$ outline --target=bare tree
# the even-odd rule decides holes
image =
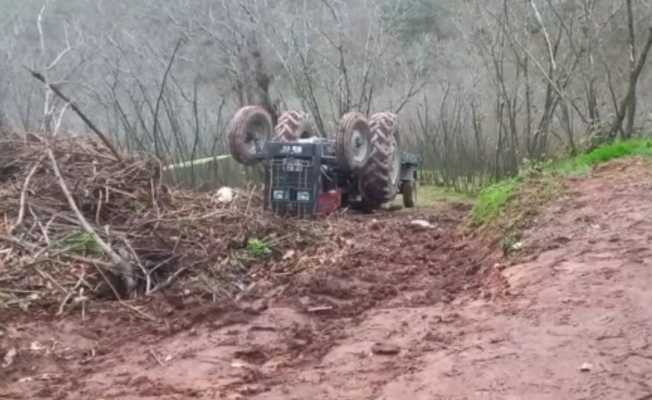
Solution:
[[[68,27],[65,23],[63,27],[65,35],[65,47],[57,53],[57,54],[52,60],[46,61],[48,58],[48,53],[46,45],[46,37],[43,26],[43,21],[48,7],[53,0],[46,0],[41,9],[37,17],[37,26],[39,38],[41,60],[44,62],[40,70],[44,78],[45,82],[51,82],[50,77],[50,73],[63,59],[73,49],[69,38]],[[54,126],[60,126],[64,114],[67,109],[67,105],[62,106],[59,116],[58,121],[54,121],[54,116],[57,110],[56,103],[53,92],[47,83],[45,85],[45,95],[43,105],[43,121],[42,128],[45,133],[49,135],[53,133]]]
[[[626,94],[620,103],[617,109],[615,120],[611,128],[610,137],[614,138],[619,131],[621,135],[624,139],[631,137],[633,132],[637,109],[637,86],[642,71],[646,63],[652,44],[652,26],[648,30],[648,34],[647,39],[639,56],[636,40],[636,34],[632,0],[625,0],[627,11],[627,21],[629,37],[629,57],[630,71]],[[622,125],[627,116],[627,124],[624,131]]]
[[[29,77],[21,67],[27,65],[44,74],[47,82],[63,89],[115,143],[128,150],[152,152],[168,160],[186,160],[224,152],[224,122],[239,106],[259,103],[275,114],[284,109],[309,110],[322,134],[330,135],[341,114],[352,109],[368,113],[386,110],[401,111],[403,143],[422,153],[438,181],[464,188],[468,182],[514,174],[524,159],[543,159],[555,152],[580,150],[594,136],[629,137],[650,120],[641,118],[652,90],[645,65],[650,46],[652,10],[647,2],[628,0],[529,0],[522,2],[499,0],[466,1],[444,0],[242,0],[217,2],[210,0],[145,0],[128,4],[93,0],[41,1],[8,0],[9,10],[0,10],[0,107],[4,125],[29,131],[39,126],[48,131],[89,130],[76,118],[67,118],[65,103]],[[174,50],[180,37],[185,45]]]

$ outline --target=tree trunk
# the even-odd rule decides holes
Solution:
[[[640,75],[644,67],[650,51],[652,47],[652,28],[649,28],[647,41],[641,54],[630,76],[627,93],[619,105],[616,117],[610,131],[610,137],[615,138],[617,133],[623,129],[622,125],[627,114],[629,111],[630,114],[628,122],[628,129],[630,125],[633,129],[636,107],[636,89]],[[631,130],[627,130],[622,133],[622,138],[627,138],[631,136]]]

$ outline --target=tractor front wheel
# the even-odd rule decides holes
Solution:
[[[271,136],[273,129],[272,119],[269,113],[263,108],[259,106],[247,106],[239,109],[228,125],[227,132],[230,151],[235,160],[247,166],[255,164],[257,160],[256,156],[258,151],[262,150],[263,145]]]
[[[336,138],[336,153],[337,163],[340,169],[346,172],[356,172],[362,169],[366,164],[369,157],[370,147],[369,141],[371,136],[369,124],[366,117],[360,113],[356,112],[351,112],[344,115],[340,121]]]

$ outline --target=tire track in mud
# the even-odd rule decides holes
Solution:
[[[481,287],[486,274],[490,270],[492,253],[488,248],[466,240],[456,232],[457,224],[461,219],[430,217],[431,228],[424,228],[411,224],[415,216],[379,218],[347,222],[340,232],[344,242],[340,253],[326,261],[322,268],[301,273],[293,277],[284,296],[300,300],[303,307],[318,307],[323,306],[332,308],[331,317],[353,317],[373,307],[411,307],[452,301],[460,292],[473,292]]]

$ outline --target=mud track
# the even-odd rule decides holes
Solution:
[[[568,194],[549,206],[524,236],[525,249],[517,260],[501,260],[481,242],[458,235],[457,228],[466,210],[452,209],[425,214],[385,214],[328,221],[341,235],[320,257],[321,269],[300,272],[260,285],[257,295],[234,304],[209,304],[189,296],[168,294],[149,301],[147,308],[159,320],[146,322],[113,303],[94,307],[82,323],[78,312],[59,320],[45,315],[0,315],[0,363],[11,364],[0,369],[0,398],[89,399],[406,399],[652,399],[652,307],[652,245],[652,167],[641,159],[610,163],[586,178],[567,181]],[[415,218],[427,219],[435,227],[423,230],[408,223]]]

